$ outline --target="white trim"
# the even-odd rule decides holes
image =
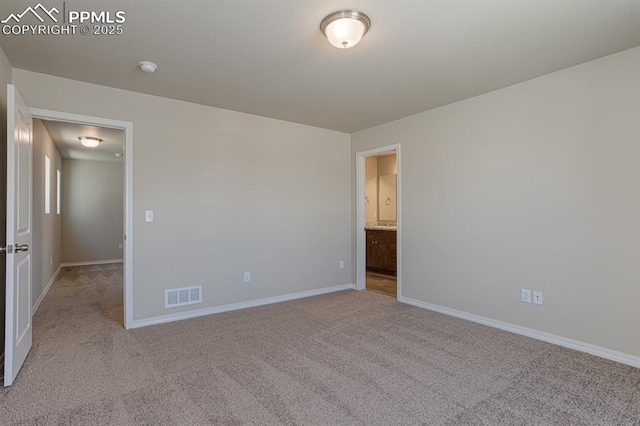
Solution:
[[[396,234],[397,242],[397,270],[396,274],[397,286],[397,298],[399,301],[402,296],[402,214],[401,155],[400,144],[386,146],[356,153],[356,288],[358,290],[364,290],[366,286],[366,270],[365,241],[366,237],[364,229],[366,222],[364,203],[363,202],[365,194],[365,158],[385,153],[396,153],[397,179],[397,213],[397,230]]]
[[[640,357],[624,353],[552,334],[521,326],[461,311],[406,297],[402,297],[397,301],[418,307],[478,323],[503,330],[572,349],[588,353],[592,355],[640,368]]]
[[[122,129],[125,133],[125,150],[124,167],[125,171],[124,182],[124,276],[124,328],[132,328],[134,315],[133,290],[133,187],[133,123],[131,122],[96,117],[35,108],[30,108],[31,115],[36,118],[112,128]]]
[[[63,266],[61,263],[47,284],[39,297],[33,305],[31,315],[34,316],[36,312],[52,285],[55,281]]]
[[[119,129],[124,129],[132,123],[124,121],[110,119],[99,117],[62,112],[31,107],[29,109],[33,117],[41,119],[59,121],[78,124],[92,124],[98,126]]]
[[[165,323],[219,313],[254,307],[309,297],[334,292],[351,289],[355,289],[355,285],[350,283],[335,286],[283,295],[243,302],[183,312],[164,315],[133,321],[132,327],[136,328]]]
[[[61,213],[61,173],[60,168],[56,168],[56,215],[60,215]]]
[[[88,261],[74,262],[70,262],[62,263],[61,266],[62,267],[85,266],[92,265],[108,264],[113,263],[123,263],[123,259],[112,259],[108,260],[102,260]]]

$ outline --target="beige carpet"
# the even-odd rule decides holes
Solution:
[[[34,346],[13,387],[0,391],[0,424],[85,425],[99,424],[194,425],[214,424],[229,425],[549,425],[636,425],[640,423],[640,370],[527,338],[398,303],[391,298],[369,292],[346,291],[311,298],[128,331],[121,328],[122,271],[118,265],[66,268],[47,296],[34,318]]]

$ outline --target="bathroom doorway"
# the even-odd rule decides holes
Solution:
[[[398,299],[401,295],[400,286],[400,227],[400,202],[399,145],[392,146],[357,154],[357,252],[357,289],[364,289]]]

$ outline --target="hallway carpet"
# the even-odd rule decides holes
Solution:
[[[34,346],[12,388],[0,390],[0,424],[47,425],[439,425],[634,425],[640,424],[640,370],[528,338],[395,302],[392,298],[369,292],[347,291],[127,331],[122,326],[122,265],[65,268],[34,317]]]

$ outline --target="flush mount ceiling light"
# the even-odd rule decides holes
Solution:
[[[361,12],[356,10],[340,10],[325,17],[320,24],[320,28],[322,32],[333,46],[340,48],[349,48],[355,46],[367,32],[371,26],[371,22],[368,16]]]
[[[142,61],[138,64],[142,72],[153,74],[157,69],[157,65],[155,63],[147,61]]]
[[[82,137],[78,137],[83,146],[90,148],[94,148],[98,146],[98,145],[104,140],[96,137],[92,137],[80,136]]]

